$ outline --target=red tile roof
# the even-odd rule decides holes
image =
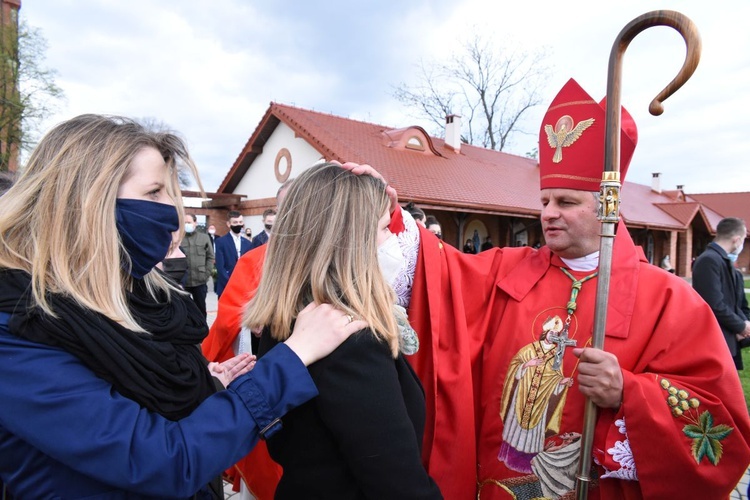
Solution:
[[[268,109],[219,188],[219,192],[232,192],[253,162],[278,124],[282,121],[327,159],[371,164],[396,188],[402,201],[412,201],[425,207],[535,217],[540,214],[538,165],[536,160],[478,147],[462,143],[459,154],[446,145],[443,139],[431,137],[420,127],[393,128],[271,102]],[[648,186],[626,182],[622,190],[622,214],[628,225],[668,230],[684,230],[699,212],[715,229],[716,218],[731,212],[734,198],[721,198],[727,195],[695,195],[686,203],[681,200],[681,192],[655,192]],[[423,152],[402,147],[411,135],[427,140]],[[736,193],[746,208],[745,220],[750,221],[750,193]],[[715,210],[701,209],[700,204],[705,201]]]
[[[621,193],[621,215],[629,226],[646,227],[665,230],[681,230],[687,227],[680,219],[674,217],[668,210],[664,210],[663,206],[673,202],[673,198],[666,194],[655,192],[648,186],[625,181]]]
[[[688,197],[710,208],[719,218],[711,221],[711,230],[715,234],[716,226],[721,218],[732,217],[737,217],[743,219],[748,224],[750,224],[750,192],[737,192],[733,193],[718,193],[692,194]]]
[[[699,203],[660,203],[655,205],[678,221],[684,226],[687,226],[699,212],[701,207]]]

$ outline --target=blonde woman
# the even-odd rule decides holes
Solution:
[[[58,125],[42,139],[16,183],[3,196],[0,205],[0,479],[17,498],[122,498],[129,497],[210,498],[209,481],[249,451],[260,436],[269,436],[278,429],[275,418],[315,396],[316,390],[304,366],[327,354],[365,322],[349,322],[344,313],[329,306],[311,304],[300,313],[294,335],[249,372],[254,359],[245,354],[224,363],[208,365],[197,347],[208,331],[205,320],[188,296],[153,267],[166,256],[174,233],[183,227],[183,211],[177,177],[178,161],[197,174],[183,142],[173,134],[153,133],[128,119],[85,114]],[[215,377],[229,387],[216,393]]]
[[[390,203],[384,182],[367,175],[358,176],[332,163],[314,166],[295,179],[286,195],[272,232],[259,288],[246,313],[244,325],[251,329],[264,327],[259,351],[262,357],[279,342],[284,342],[292,331],[298,313],[310,302],[324,301],[371,325],[352,336],[327,358],[308,367],[320,394],[316,399],[289,412],[283,419],[283,428],[267,442],[271,456],[284,467],[275,497],[279,499],[306,498],[363,498],[414,499],[443,498],[421,463],[420,453],[425,413],[423,388],[400,350],[401,341],[394,307],[396,296],[390,285],[401,264],[398,244],[388,228]]]

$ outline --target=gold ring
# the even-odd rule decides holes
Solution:
[[[354,319],[352,315],[348,314],[346,316],[347,320],[348,318],[348,323],[354,322],[353,321]]]

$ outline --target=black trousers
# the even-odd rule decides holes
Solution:
[[[198,286],[192,287],[185,287],[185,290],[191,294],[194,301],[205,318],[207,317],[206,301],[207,291],[207,284],[203,284]]]

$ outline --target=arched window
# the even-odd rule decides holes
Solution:
[[[426,150],[425,149],[424,145],[421,139],[417,136],[412,136],[405,142],[405,148],[415,150],[422,151]]]

